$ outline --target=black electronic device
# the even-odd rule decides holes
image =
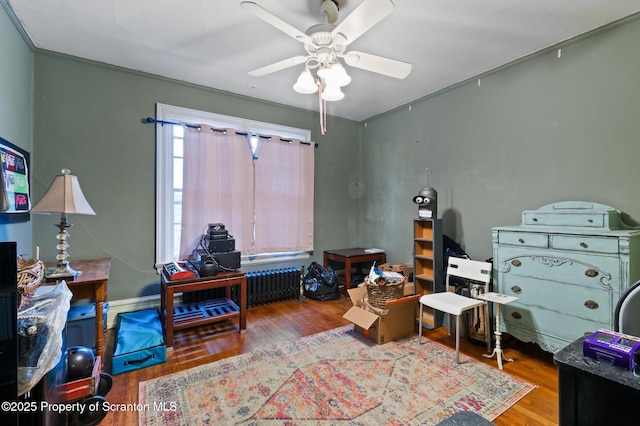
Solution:
[[[225,239],[229,238],[228,232],[223,224],[219,223],[215,223],[213,224],[209,224],[208,229],[208,239],[210,240]]]
[[[223,271],[234,271],[240,268],[241,258],[241,253],[238,251],[234,251],[222,253],[210,253],[206,250],[198,249],[193,251],[191,259],[191,263],[199,270],[202,268],[203,262],[207,262],[208,259],[214,259],[218,266],[218,272]]]
[[[209,252],[213,253],[226,252],[230,252],[235,250],[235,239],[231,238],[219,239],[211,239],[211,237],[208,241],[208,246]]]
[[[230,251],[232,252],[217,253],[213,255],[217,260],[221,268],[227,270],[236,270],[240,268],[241,264],[241,253],[238,251]]]
[[[220,253],[233,252],[235,249],[235,239],[231,236],[229,234],[224,225],[220,223],[210,223],[206,234],[202,238],[199,248],[205,249],[210,253]]]
[[[193,278],[197,278],[196,272],[192,266],[189,262],[170,262],[163,265],[164,275],[171,281],[176,280]]]
[[[223,224],[219,223],[210,223],[206,232],[200,240],[191,257],[191,262],[198,271],[201,277],[212,276],[221,271],[234,271],[240,268],[241,260],[241,256],[240,252],[235,250],[235,239],[230,235]]]

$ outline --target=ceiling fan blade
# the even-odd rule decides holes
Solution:
[[[288,68],[304,63],[309,58],[305,56],[296,56],[278,62],[255,69],[248,72],[248,74],[255,77],[259,77]]]
[[[407,77],[411,71],[412,67],[410,63],[403,62],[379,56],[356,51],[351,51],[341,56],[347,65],[369,71],[385,75],[399,79],[403,79]]]
[[[354,41],[387,16],[392,13],[395,7],[391,0],[363,0],[350,15],[348,15],[332,32],[333,37],[340,34],[347,40],[343,43],[346,45]]]
[[[309,36],[277,17],[256,3],[249,1],[244,1],[239,4],[244,8],[249,11],[264,21],[300,42],[312,42]]]

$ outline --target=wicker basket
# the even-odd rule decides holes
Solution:
[[[44,276],[45,270],[44,264],[42,261],[35,259],[28,259],[18,258],[17,284],[19,304],[19,309],[21,309],[28,305],[33,294],[41,283]]]
[[[403,297],[404,287],[404,281],[382,285],[372,284],[368,282],[366,284],[367,287],[368,303],[377,308],[384,308],[387,301],[395,300]]]

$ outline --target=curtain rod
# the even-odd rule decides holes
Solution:
[[[161,120],[157,120],[148,116],[141,121],[146,124],[160,124],[161,126],[168,125],[174,125],[183,126],[194,129],[201,130],[201,126],[187,123],[177,122],[173,122]],[[315,148],[318,148],[318,143],[309,142],[300,140],[300,144],[309,146],[313,143]],[[210,127],[210,131],[215,132],[220,132],[226,134],[226,129],[217,129],[213,127]],[[250,134],[247,132],[242,132],[236,131],[237,135],[247,136]],[[290,139],[280,138],[280,141],[290,143],[294,140]],[[257,137],[270,140],[271,138],[270,136],[256,135]]]

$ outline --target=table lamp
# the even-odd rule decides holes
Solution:
[[[46,193],[40,201],[31,209],[31,213],[61,213],[61,223],[54,225],[59,228],[59,232],[57,236],[58,242],[56,246],[58,250],[56,268],[51,272],[46,274],[47,281],[56,281],[66,279],[73,279],[81,273],[81,271],[75,271],[69,266],[67,250],[69,246],[67,239],[69,236],[67,229],[72,225],[67,222],[67,214],[77,214],[94,215],[96,214],[89,204],[84,196],[79,184],[77,177],[70,174],[70,169],[62,169],[61,174],[57,175]]]

